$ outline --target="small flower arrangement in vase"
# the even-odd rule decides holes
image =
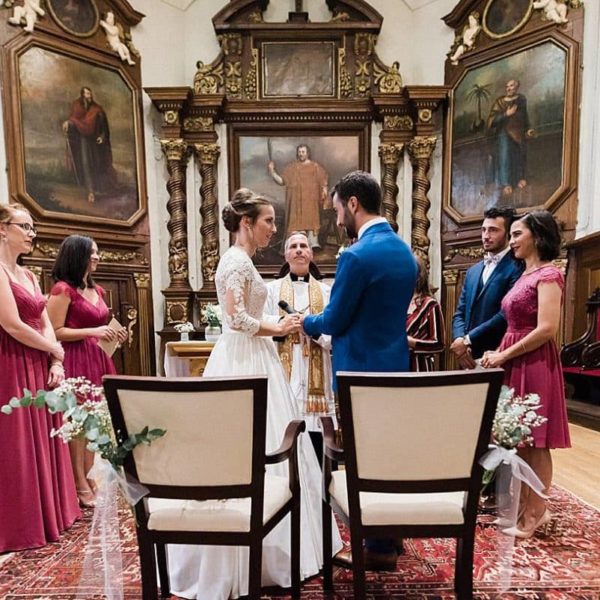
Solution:
[[[189,333],[194,332],[194,327],[192,323],[188,322],[178,324],[173,327],[180,335],[180,341],[189,341]]]
[[[221,307],[217,304],[208,303],[201,309],[202,321],[208,325],[205,329],[205,340],[215,343],[221,334],[222,316]]]

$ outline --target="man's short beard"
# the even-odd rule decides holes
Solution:
[[[344,225],[347,235],[348,239],[353,239],[357,238],[358,234],[356,230],[356,222],[354,217],[348,209],[347,204],[344,210]]]

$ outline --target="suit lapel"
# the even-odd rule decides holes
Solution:
[[[468,297],[467,307],[473,307],[474,303],[481,294],[483,290],[484,286],[481,287],[479,294],[477,293],[482,274],[484,267],[483,260],[475,265],[474,270],[474,281],[472,286],[468,291],[469,299]]]
[[[512,258],[509,251],[498,264],[489,277],[486,282],[481,288],[476,300],[483,294],[494,278],[499,277],[505,273],[508,269],[512,263]],[[483,266],[482,269],[483,272]]]

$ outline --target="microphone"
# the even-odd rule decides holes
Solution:
[[[280,300],[277,305],[285,312],[289,314],[298,314],[298,310],[297,312],[293,307],[291,307],[289,303],[284,300]]]
[[[288,314],[299,314],[289,303],[284,300],[279,300],[278,305],[282,310]],[[278,342],[283,342],[287,336],[273,336],[273,341]]]

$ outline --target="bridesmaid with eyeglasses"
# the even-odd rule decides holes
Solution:
[[[52,429],[62,426],[61,414],[51,415],[46,408],[38,409],[31,406],[17,409],[10,415],[0,414],[0,540],[0,553],[39,547],[58,540],[62,532],[69,528],[80,515],[67,445],[59,438],[50,436]],[[55,335],[46,310],[46,300],[33,273],[18,264],[19,257],[31,252],[36,233],[29,210],[19,204],[0,205],[0,362],[2,373],[0,380],[0,406],[8,403],[12,397],[22,397],[24,388],[34,392],[41,389],[51,389],[60,383],[64,377],[63,364],[64,350]]]

